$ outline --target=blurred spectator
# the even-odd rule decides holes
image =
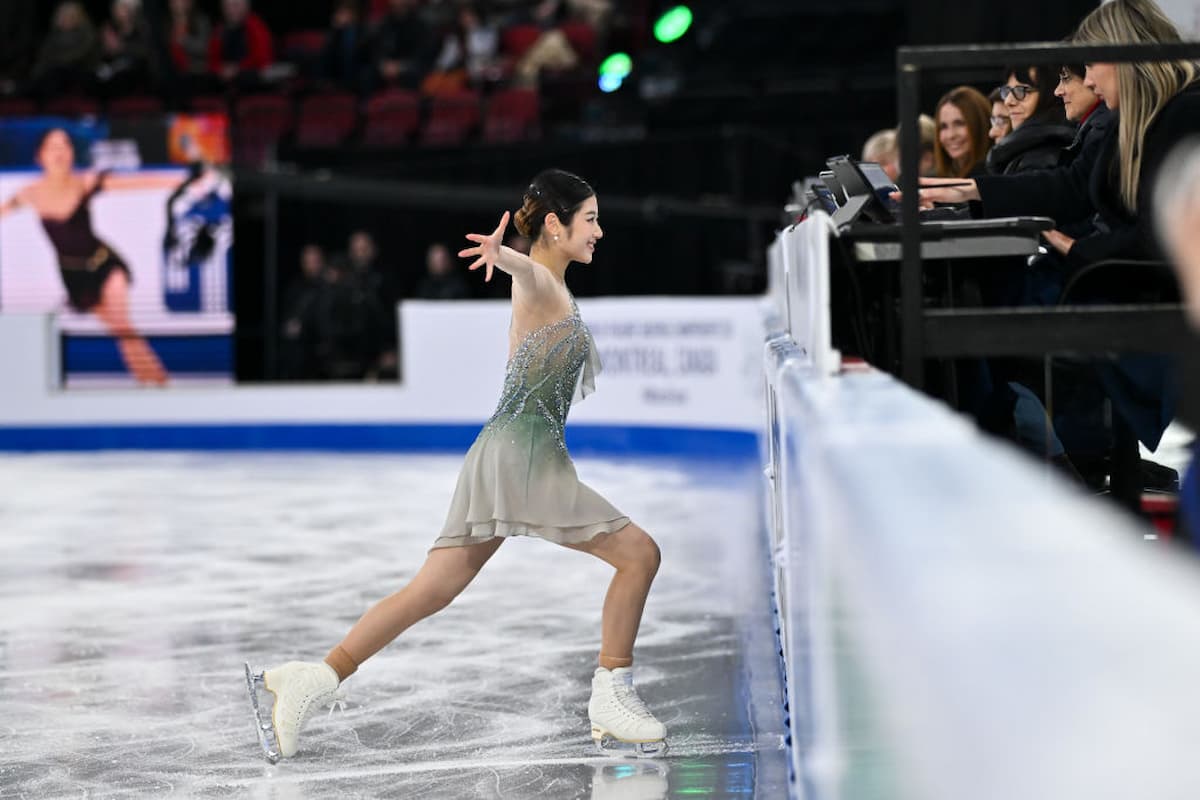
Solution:
[[[226,81],[231,81],[245,73],[256,73],[270,65],[274,59],[271,33],[260,17],[250,9],[250,0],[222,0],[223,21],[210,38],[208,50],[208,69]]]
[[[325,267],[325,255],[320,246],[310,243],[303,247],[300,254],[300,274],[294,278],[285,291],[282,304],[282,333],[280,376],[285,379],[311,379],[317,377],[311,334],[305,323],[311,321],[312,309],[325,285],[323,274]]]
[[[992,111],[990,119],[991,126],[988,132],[988,137],[995,143],[1010,133],[1012,129],[1011,120],[1008,109],[1001,96],[999,86],[989,94],[988,99],[991,104]]]
[[[99,53],[99,42],[94,28],[82,4],[74,0],[67,0],[58,5],[54,12],[51,28],[44,39],[35,62],[31,70],[31,77],[35,91],[44,94],[56,94],[69,91],[82,91],[91,87]]]
[[[613,11],[613,5],[612,0],[567,0],[571,15],[576,18],[586,22],[601,35],[607,32]]]
[[[1058,82],[1057,69],[1043,65],[1016,67],[1009,72],[1006,83],[998,89],[1009,111],[1013,131],[996,144],[987,154],[987,168],[990,173],[1010,175],[1042,169],[1050,169],[1058,165],[1062,151],[1075,139],[1075,126],[1066,119],[1063,106],[1053,92]]]
[[[30,0],[15,2],[0,2],[0,41],[4,42],[4,46],[0,49],[0,92],[11,92],[26,76],[35,45],[34,30],[35,3]]]
[[[152,78],[157,78],[153,69],[153,44],[147,24],[142,12],[141,0],[113,0],[109,18],[101,27],[100,35],[101,55],[97,74],[101,81],[109,87],[110,92],[119,93],[145,88]]]
[[[422,91],[428,94],[451,93],[465,89],[468,83],[475,84],[500,78],[503,73],[498,57],[499,47],[499,29],[484,22],[478,3],[464,3],[458,10],[456,22],[443,39],[441,49],[434,63],[432,70],[422,83]]]
[[[432,30],[417,10],[416,0],[389,0],[387,13],[381,18],[373,34],[371,49],[375,82],[398,84],[407,88],[417,88],[429,69],[436,51],[437,43]]]
[[[320,77],[352,90],[366,89],[364,81],[369,63],[366,32],[357,0],[340,0],[335,5],[330,28],[320,55],[319,66]]]
[[[470,290],[453,260],[449,250],[444,244],[436,243],[429,246],[426,257],[426,274],[419,285],[416,294],[417,298],[435,300],[465,299],[471,296]]]
[[[381,320],[379,306],[375,298],[351,277],[347,263],[334,261],[323,272],[325,285],[316,293],[301,322],[305,337],[311,344],[316,378],[328,380],[357,380],[372,379],[378,375],[380,359],[384,349],[380,341]]]
[[[513,82],[519,86],[536,86],[542,70],[568,70],[579,64],[579,58],[563,33],[557,26],[562,20],[565,8],[560,0],[540,0],[535,5],[517,19],[522,24],[534,25],[542,29],[543,33],[519,59],[514,67]]]
[[[897,142],[897,131],[893,128],[887,128],[877,132],[870,137],[863,146],[862,161],[878,163],[893,182],[897,180],[899,173],[899,150]]]
[[[203,12],[195,8],[194,0],[169,0],[168,34],[167,39],[172,62],[177,70],[184,75],[197,75],[205,72],[208,65],[208,50],[212,28],[210,20]]]
[[[373,377],[388,377],[395,372],[397,339],[395,305],[400,294],[395,270],[384,267],[378,259],[378,250],[374,239],[370,233],[359,229],[351,234],[348,241],[348,249],[344,261],[346,268],[344,280],[361,292],[362,296],[358,302],[365,308],[369,307],[369,316],[371,320],[374,358],[370,372]]]
[[[971,86],[959,86],[944,95],[937,104],[935,115],[938,136],[935,142],[935,168],[937,176],[961,178],[985,174],[985,159],[992,143],[987,134],[990,124],[990,107],[986,97]]]
[[[1089,85],[1084,82],[1085,67],[1081,64],[1067,64],[1060,68],[1054,94],[1062,100],[1065,114],[1067,119],[1079,125],[1074,141],[1062,154],[1062,164],[1070,164],[1094,138],[1098,144],[1111,119],[1111,113]]]

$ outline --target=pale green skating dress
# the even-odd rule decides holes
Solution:
[[[593,340],[572,297],[570,316],[527,333],[508,363],[500,404],[466,454],[444,527],[433,548],[476,544],[497,537],[530,535],[564,544],[580,543],[602,533],[616,532],[630,523],[629,518],[579,480],[565,444],[564,425],[571,404],[593,392],[600,363]]]

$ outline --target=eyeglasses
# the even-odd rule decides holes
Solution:
[[[1002,101],[1006,101],[1011,94],[1018,102],[1025,100],[1028,95],[1038,91],[1037,88],[1026,85],[1019,84],[1015,86],[1003,86],[999,87],[999,94]]]
[[[1007,126],[1011,124],[1011,118],[1008,116],[990,116],[990,122],[992,127],[996,127]]]

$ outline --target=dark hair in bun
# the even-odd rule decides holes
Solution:
[[[562,225],[570,225],[574,215],[585,200],[596,194],[591,186],[577,175],[558,169],[547,169],[537,175],[525,192],[523,207],[516,212],[513,223],[519,232],[535,241],[541,236],[546,214],[555,213]]]

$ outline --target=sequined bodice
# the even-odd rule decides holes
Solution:
[[[558,447],[565,453],[564,424],[583,369],[595,359],[592,340],[572,298],[570,314],[565,318],[533,330],[522,339],[508,363],[501,397],[496,410],[485,427],[485,431],[498,432],[520,422],[533,423],[548,428]],[[580,396],[590,390],[590,385],[584,387]]]

